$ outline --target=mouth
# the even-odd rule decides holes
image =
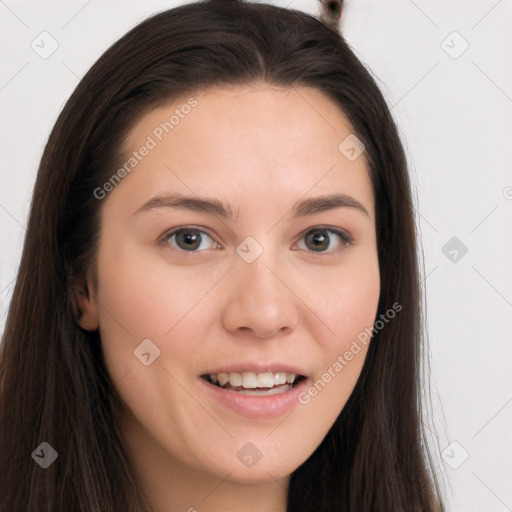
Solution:
[[[249,371],[243,371],[241,372],[224,372],[203,375],[200,377],[213,385],[221,389],[234,391],[243,394],[257,396],[268,396],[286,392],[291,390],[307,377],[300,375],[283,371],[258,373]]]

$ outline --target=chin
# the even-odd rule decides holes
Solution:
[[[310,453],[297,454],[297,447],[281,447],[278,453],[274,452],[267,439],[266,446],[264,437],[259,444],[260,448],[255,447],[259,441],[236,443],[240,448],[231,449],[227,448],[222,457],[217,457],[211,461],[210,472],[223,479],[229,474],[226,479],[234,483],[243,484],[256,484],[276,480],[286,479],[309,457]],[[216,456],[210,452],[209,457]],[[312,453],[315,447],[311,448]]]

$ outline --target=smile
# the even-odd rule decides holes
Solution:
[[[242,372],[222,372],[215,374],[209,374],[204,377],[211,383],[225,389],[231,389],[242,393],[256,395],[274,394],[287,391],[293,387],[294,383],[303,378],[302,376],[292,373],[284,372],[268,372],[260,373],[246,371]]]
[[[283,371],[265,372],[239,371],[241,372],[221,372],[202,375],[201,379],[216,402],[221,404],[248,418],[264,418],[277,417],[290,412],[298,403],[298,396],[305,384],[306,376]]]

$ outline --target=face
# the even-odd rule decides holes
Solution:
[[[99,330],[107,368],[124,406],[119,418],[128,443],[154,464],[167,464],[183,472],[253,483],[286,478],[314,452],[343,408],[361,372],[368,347],[356,338],[374,323],[380,291],[373,193],[364,156],[348,158],[338,147],[353,131],[347,119],[325,95],[311,88],[279,88],[264,85],[213,89],[151,110],[135,124],[126,142],[125,172],[113,170],[117,177],[95,192],[101,202],[101,228],[97,258],[97,287],[82,305],[85,310],[82,327]]]

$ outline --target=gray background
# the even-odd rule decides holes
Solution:
[[[465,512],[512,512],[512,471],[511,467],[512,397],[511,374],[512,338],[509,324],[512,317],[512,173],[511,169],[512,97],[512,1],[347,0],[342,29],[351,46],[376,76],[405,140],[415,192],[418,225],[423,251],[427,318],[431,356],[433,419],[439,445],[433,447],[450,510]],[[141,2],[86,0],[64,2],[0,0],[0,163],[0,333],[3,328],[20,256],[34,179],[45,142],[61,108],[85,72],[110,44],[149,14],[175,6],[179,2],[154,0]],[[271,3],[318,14],[318,0],[294,0]]]

